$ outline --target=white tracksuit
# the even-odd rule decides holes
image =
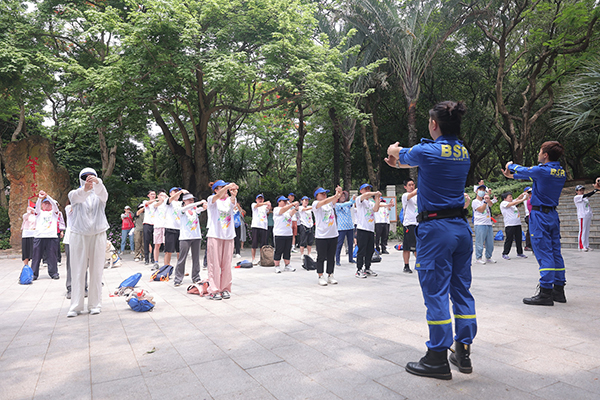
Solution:
[[[70,311],[81,312],[84,306],[85,280],[87,266],[89,269],[89,283],[88,310],[101,308],[102,292],[102,278],[105,259],[106,231],[109,227],[105,213],[105,208],[108,197],[107,191],[101,180],[98,177],[99,182],[94,184],[92,190],[85,192],[85,182],[80,177],[88,172],[96,173],[92,168],[84,168],[79,175],[81,185],[79,189],[73,190],[68,195],[72,208],[72,214],[69,221],[70,233],[70,250],[72,282],[72,293]]]

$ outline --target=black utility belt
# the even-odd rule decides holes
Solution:
[[[556,208],[555,206],[549,207],[551,206],[532,206],[532,210],[539,211],[541,211],[545,213],[549,213],[551,211],[555,210]]]
[[[468,210],[461,207],[462,208],[447,209],[429,212],[430,211],[424,211],[419,213],[417,217],[417,222],[422,222],[436,219],[453,218],[457,217],[466,219],[468,214]]]

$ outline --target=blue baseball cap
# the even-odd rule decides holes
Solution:
[[[315,199],[317,195],[321,193],[328,193],[331,191],[327,190],[326,190],[321,187],[320,187],[316,189],[314,193],[314,195]]]
[[[300,199],[302,200],[306,200],[304,199],[309,200],[310,200],[310,198],[306,196],[304,196]]]
[[[287,203],[288,199],[288,198],[284,196],[280,196],[277,200],[277,202],[284,201],[286,201]]]
[[[529,187],[525,187],[524,190],[524,192],[528,192],[532,190],[532,188],[528,186]]]
[[[264,199],[264,196],[261,192],[261,194],[258,194],[256,197],[257,200],[260,196],[261,197]]]
[[[289,192],[288,197],[290,196],[294,196],[295,198],[295,194],[294,193],[290,193]]]
[[[362,185],[361,185],[359,190],[363,190],[365,188],[369,187],[373,188],[374,187],[370,184],[366,183]]]
[[[218,180],[212,185],[212,189],[213,191],[218,187],[222,187],[228,185],[228,183],[227,183],[222,180]]]
[[[169,194],[174,191],[177,190],[181,190],[181,188],[177,187],[173,187],[169,190]]]

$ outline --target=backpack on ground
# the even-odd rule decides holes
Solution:
[[[27,285],[32,284],[33,280],[33,272],[30,266],[28,265],[24,265],[21,272],[19,280],[19,283],[23,285]]]
[[[380,254],[375,248],[372,257],[371,262],[381,262],[382,259]]]
[[[193,294],[198,295],[202,297],[207,295],[208,294],[208,290],[207,290],[209,285],[208,281],[200,281],[188,286],[187,291],[188,294]]]
[[[133,311],[139,312],[143,312],[150,311],[154,308],[155,304],[153,297],[149,295],[148,291],[141,289],[142,290],[132,292],[127,296],[126,301]]]
[[[118,287],[113,294],[110,295],[110,297],[118,297],[126,295],[130,292],[134,290],[134,288],[142,277],[142,273],[136,273],[123,281]]]
[[[170,277],[174,271],[174,267],[170,265],[165,265],[160,268],[160,269],[156,271],[152,274],[151,279],[153,281],[169,281]]]
[[[504,236],[502,231],[500,231],[502,230],[498,231],[496,235],[494,236],[494,240],[496,241],[500,241],[504,240]]]
[[[307,270],[309,271],[314,270],[316,270],[316,262],[308,255],[304,255],[303,260],[302,267]]]
[[[273,247],[269,245],[264,245],[260,250],[260,265],[266,267],[270,267],[275,265],[274,260],[274,249]]]

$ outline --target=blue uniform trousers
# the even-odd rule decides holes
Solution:
[[[430,350],[441,351],[449,349],[453,342],[451,317],[449,309],[449,299],[452,299],[456,333],[454,340],[466,344],[471,344],[477,330],[474,299],[470,292],[471,280],[471,261],[473,248],[471,230],[467,222],[460,218],[449,218],[421,222],[417,228],[417,257],[416,264],[425,304],[427,308],[427,320],[429,328],[429,340],[426,344]]]
[[[542,288],[551,289],[554,284],[563,286],[565,283],[565,267],[561,252],[560,233],[560,223],[558,214],[556,210],[551,210],[548,214],[541,211],[532,210],[530,214],[530,225],[531,243],[537,260],[539,265],[540,277],[539,281]]]

